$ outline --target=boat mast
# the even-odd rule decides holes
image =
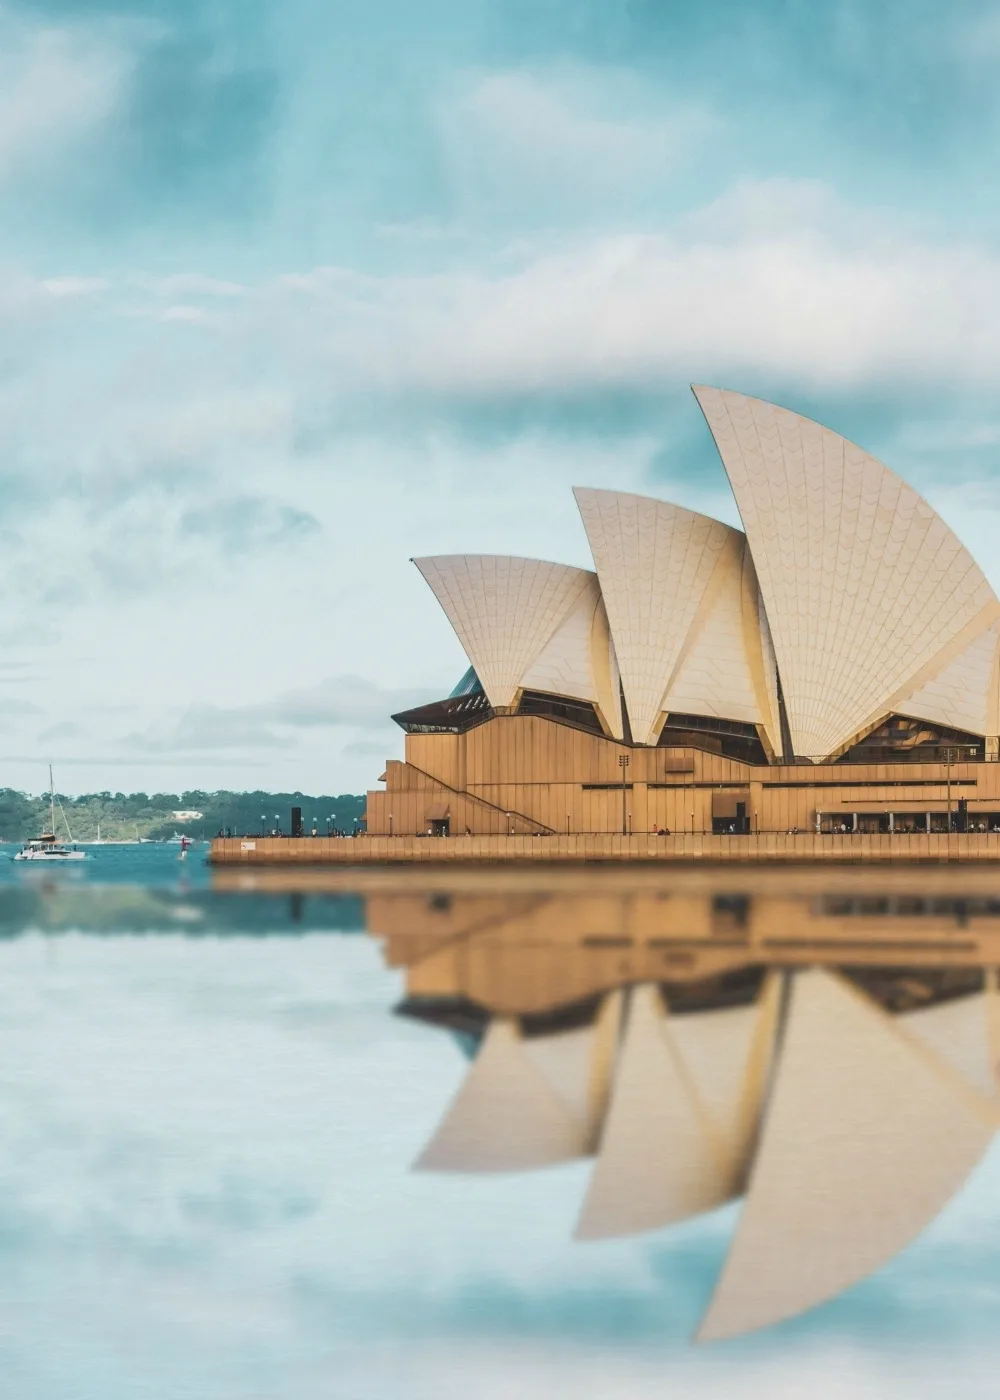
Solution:
[[[49,765],[50,775],[50,814],[51,832],[54,839],[55,836],[54,803],[54,788],[52,772],[52,764]],[[74,840],[64,808],[60,800],[60,808],[69,841],[73,844]]]

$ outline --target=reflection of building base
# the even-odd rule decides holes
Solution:
[[[498,878],[477,891],[448,893],[443,875],[438,889],[417,889],[406,871],[384,876],[366,896],[366,926],[382,940],[386,965],[406,969],[407,1010],[468,1030],[468,1011],[477,1006],[490,1014],[546,1017],[628,983],[660,983],[676,1011],[697,1011],[743,1004],[755,997],[762,969],[836,965],[858,981],[886,1009],[902,1010],[968,991],[985,969],[1000,966],[1000,900],[982,872],[869,869],[831,875],[815,868],[793,872],[729,870],[727,881],[707,872],[679,870],[654,881],[652,871],[637,872],[628,890],[612,870],[578,875],[578,889],[531,889],[527,872],[504,894]]]
[[[502,835],[427,837],[409,835],[348,838],[217,838],[212,842],[210,860],[213,865],[348,866],[395,864],[567,863],[618,862],[753,864],[762,863],[931,863],[1000,862],[1000,832],[896,832],[890,833],[764,833],[743,835],[681,834],[624,836],[612,834],[509,836]]]

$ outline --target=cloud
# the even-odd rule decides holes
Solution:
[[[38,744],[45,744],[55,741],[78,738],[82,731],[78,725],[69,721],[58,723],[46,729],[38,735]]]
[[[0,698],[0,715],[8,717],[37,715],[42,713],[41,707],[32,702],[13,698]]]
[[[109,31],[91,32],[82,27],[29,26],[8,10],[0,10],[0,183],[13,175],[31,175],[52,165],[105,125],[119,105],[128,75],[128,59],[122,47],[114,42]]]
[[[181,304],[175,304],[164,309],[160,314],[160,319],[166,322],[182,322],[208,324],[212,321],[209,314],[203,307]]]
[[[136,286],[167,298],[198,296],[212,298],[229,298],[242,296],[247,289],[242,283],[205,275],[197,272],[171,274],[160,277],[138,276],[133,279]]]
[[[442,108],[440,119],[444,146],[466,198],[487,195],[548,206],[558,201],[574,203],[606,198],[668,178],[681,163],[690,159],[710,124],[705,112],[692,108],[664,112],[663,97],[641,87],[634,75],[609,69],[567,66],[552,70],[512,69],[482,73]]]
[[[63,298],[97,295],[109,289],[110,284],[106,279],[71,276],[64,276],[53,278],[43,279],[39,285],[52,297]]]
[[[390,241],[395,240],[403,243],[426,244],[446,243],[459,240],[467,236],[467,231],[459,224],[444,224],[423,219],[405,222],[376,224],[374,232],[376,238]]]
[[[124,748],[151,754],[162,753],[187,753],[200,751],[278,749],[291,747],[294,741],[288,736],[279,733],[248,710],[228,710],[211,705],[196,705],[171,719],[158,720],[144,731],[126,735],[122,742]]]
[[[243,387],[238,380],[210,393],[202,385],[183,379],[173,394],[165,396],[165,401],[144,401],[125,415],[119,431],[130,449],[144,464],[152,457],[194,460],[203,466],[206,459],[221,448],[237,448],[242,451],[255,447],[280,450],[292,428],[294,399],[287,389],[261,382],[253,390]]]
[[[228,554],[234,555],[298,543],[321,530],[320,522],[309,512],[266,498],[243,495],[188,509],[181,516],[179,526],[182,535],[209,537],[217,541]]]
[[[345,391],[494,398],[628,388],[645,391],[676,376],[743,382],[779,377],[790,385],[836,389],[927,383],[955,387],[1000,385],[1000,256],[987,245],[970,241],[920,241],[839,201],[814,182],[744,183],[730,200],[714,204],[664,232],[593,236],[527,254],[508,272],[375,277],[338,267],[282,279],[258,301],[261,334],[272,316],[284,335],[310,343]]]
[[[423,689],[383,687],[358,675],[333,676],[315,686],[287,692],[268,701],[231,708],[196,705],[166,720],[159,720],[144,731],[128,734],[123,741],[124,747],[148,752],[288,747],[294,744],[296,732],[338,727],[378,730],[391,730],[391,714],[439,697]],[[384,744],[371,744],[366,748],[351,747],[351,753],[384,754]]]
[[[303,729],[333,725],[347,725],[365,728],[384,728],[391,714],[440,697],[429,692],[407,687],[392,688],[379,685],[358,675],[331,676],[317,686],[286,693],[264,706],[256,708],[256,712],[278,724]]]
[[[881,166],[894,183],[893,197],[899,196],[899,181],[943,174],[947,180],[958,165],[974,170],[983,142],[991,139],[996,111],[996,84],[990,67],[992,0],[962,0],[943,17],[935,0],[818,0],[811,4],[790,4],[785,0],[718,0],[708,7],[646,3],[609,7],[600,15],[578,16],[579,6],[512,0],[503,10],[509,44],[535,57],[571,54],[594,64],[622,64],[671,92],[696,92],[730,116],[725,152],[746,168],[814,168],[847,157],[851,170],[840,167],[845,180],[864,175]]]

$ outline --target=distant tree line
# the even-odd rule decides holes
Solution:
[[[73,797],[57,794],[56,817],[57,835],[65,839],[68,828],[75,840],[94,840],[99,833],[104,839],[167,839],[177,833],[207,839],[227,829],[234,834],[257,833],[279,826],[283,833],[289,833],[291,807],[301,807],[304,829],[311,832],[314,824],[323,835],[330,828],[350,833],[364,812],[365,798],[359,794],[315,795],[300,793],[246,792],[189,790],[179,793],[91,793]],[[34,796],[9,788],[0,789],[0,840],[21,842],[49,828],[49,794]],[[197,810],[204,814],[198,819],[177,820],[173,812]]]

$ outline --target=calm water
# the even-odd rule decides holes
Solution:
[[[421,954],[443,957],[456,940],[450,924],[436,937],[421,924],[426,912],[454,922],[463,899],[479,899],[496,927],[496,892],[406,893],[395,905],[367,891],[214,888],[197,850],[182,864],[171,847],[100,848],[81,873],[16,867],[0,859],[0,954],[5,1007],[0,1026],[0,1394],[19,1400],[427,1400],[655,1397],[995,1397],[1000,1345],[1000,1158],[994,1148],[921,1238],[868,1280],[815,1311],[744,1340],[696,1347],[690,1341],[729,1245],[738,1209],[731,1205],[671,1228],[618,1240],[574,1244],[571,1236],[591,1168],[583,1162],[499,1177],[410,1171],[469,1071],[477,1029],[461,998],[422,998],[438,1018],[393,1014],[404,1001],[412,1012],[420,967],[399,958],[408,929],[427,938]],[[566,947],[545,977],[576,976],[585,954]],[[908,930],[955,911],[909,906]],[[518,917],[537,907],[537,890],[503,897]],[[739,925],[741,907],[728,890],[713,908]],[[366,927],[378,911],[393,928]]]

